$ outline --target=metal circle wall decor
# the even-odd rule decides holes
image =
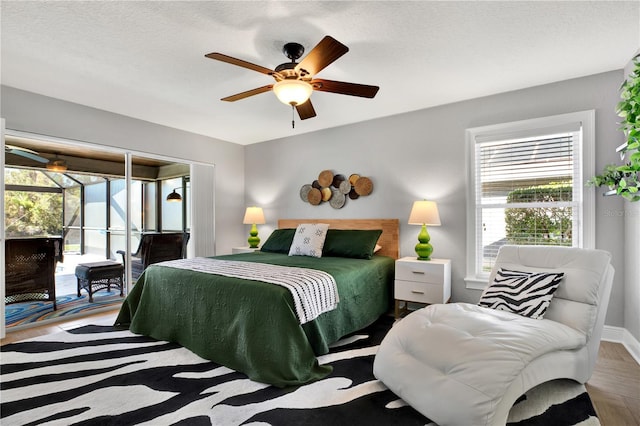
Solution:
[[[333,194],[331,188],[327,187],[323,187],[321,191],[322,195],[322,201],[329,201],[332,197]]]
[[[361,196],[365,196],[370,194],[373,188],[373,185],[370,179],[366,177],[360,177],[355,183],[354,188],[357,194]]]
[[[346,180],[345,176],[340,174],[335,174],[332,181],[332,186],[335,188],[339,188],[341,183]]]
[[[319,174],[318,179],[317,178],[319,184],[324,188],[325,187],[329,187],[333,182],[334,175],[332,171],[328,170],[324,170]]]
[[[333,188],[335,189],[332,189],[333,194],[330,200],[329,201],[330,206],[336,209],[339,209],[343,207],[346,201],[346,196],[339,191],[340,190]]]
[[[300,197],[304,202],[308,202],[308,194],[311,189],[312,189],[312,185],[310,184],[306,184],[302,186],[300,190]]]
[[[339,188],[340,193],[344,194],[342,195],[347,195],[351,191],[352,187],[350,182],[347,180],[345,180],[340,183]]]
[[[312,188],[308,193],[308,202],[313,205],[317,205],[321,203],[322,199],[322,196],[321,191],[315,188]]]
[[[313,205],[319,205],[327,201],[330,206],[336,209],[342,208],[346,203],[347,198],[354,200],[362,196],[368,196],[373,191],[373,181],[368,177],[362,176],[359,174],[351,174],[348,178],[342,174],[335,174],[330,170],[323,170],[311,184],[304,184],[300,189],[300,197],[303,202],[307,202]]]

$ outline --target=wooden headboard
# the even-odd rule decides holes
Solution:
[[[380,229],[383,231],[377,243],[383,248],[377,254],[391,257],[395,259],[399,257],[399,219],[280,219],[278,222],[278,229],[289,228],[295,228],[302,223],[328,223],[330,229]]]

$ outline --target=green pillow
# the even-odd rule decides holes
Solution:
[[[293,240],[296,229],[294,228],[286,228],[284,229],[278,229],[274,230],[262,246],[260,251],[268,252],[281,253],[288,254]]]
[[[329,229],[325,241],[323,248],[323,256],[342,257],[364,259],[371,259],[377,242],[383,230],[341,230]]]

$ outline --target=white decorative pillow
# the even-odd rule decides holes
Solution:
[[[536,319],[542,319],[559,284],[565,273],[549,272],[526,272],[516,271],[500,268],[495,277],[494,281],[483,292],[478,305],[498,310],[503,310]]]
[[[289,252],[289,256],[302,256],[321,257],[323,248],[329,225],[319,223],[317,224],[299,224],[296,230]]]

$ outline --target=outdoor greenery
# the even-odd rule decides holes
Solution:
[[[513,244],[542,245],[572,245],[571,233],[572,229],[572,212],[570,207],[542,207],[538,208],[505,208],[506,235],[508,243]],[[572,185],[568,182],[560,182],[517,189],[510,192],[507,197],[507,203],[522,203],[572,201]]]
[[[61,193],[55,193],[24,191],[5,191],[5,231],[7,237],[43,236],[48,235],[62,235],[62,226],[63,198]],[[52,187],[52,183],[44,174],[34,170],[13,170],[5,174],[5,185],[22,185],[48,187]]]
[[[620,152],[623,159],[628,157],[628,161],[620,166],[612,165],[606,166],[602,174],[595,176],[588,180],[587,184],[594,186],[606,186],[617,194],[633,202],[640,201],[640,54],[633,59],[634,68],[632,72],[624,82],[620,88],[621,101],[617,105],[616,112],[621,117],[620,128],[624,133],[627,140]]]

